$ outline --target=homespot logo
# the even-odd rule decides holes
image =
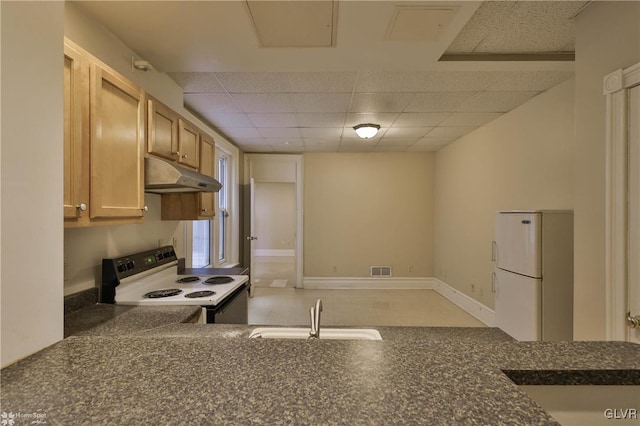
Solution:
[[[39,413],[35,412],[31,413],[11,412],[2,412],[0,415],[0,425],[5,426],[13,426],[24,422],[16,423],[17,420],[28,420],[29,424],[47,424],[46,417],[47,417],[46,413]]]
[[[637,420],[638,418],[638,410],[634,408],[620,409],[611,409],[609,408],[604,410],[604,417],[611,420],[612,419]]]

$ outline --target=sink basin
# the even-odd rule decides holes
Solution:
[[[380,333],[374,329],[331,328],[321,328],[320,333],[320,339],[351,340],[382,340]],[[309,339],[310,328],[291,328],[269,327],[254,328],[249,337],[254,338],[281,339]]]

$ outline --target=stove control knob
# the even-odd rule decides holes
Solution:
[[[126,265],[124,264],[119,264],[117,268],[118,272],[120,272],[121,273],[126,271],[127,269]]]

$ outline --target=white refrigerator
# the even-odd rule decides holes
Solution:
[[[547,211],[501,211],[496,214],[495,231],[495,239],[492,251],[495,268],[492,278],[495,292],[495,308],[496,326],[519,341],[546,341],[573,340],[573,211]]]

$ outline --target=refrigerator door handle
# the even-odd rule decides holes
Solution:
[[[496,274],[497,273],[493,272],[491,274],[491,290],[494,294],[495,293],[497,292],[497,288],[496,283],[497,285],[497,279]]]
[[[492,241],[492,246],[491,260],[493,261],[497,261],[497,245],[496,241]]]

